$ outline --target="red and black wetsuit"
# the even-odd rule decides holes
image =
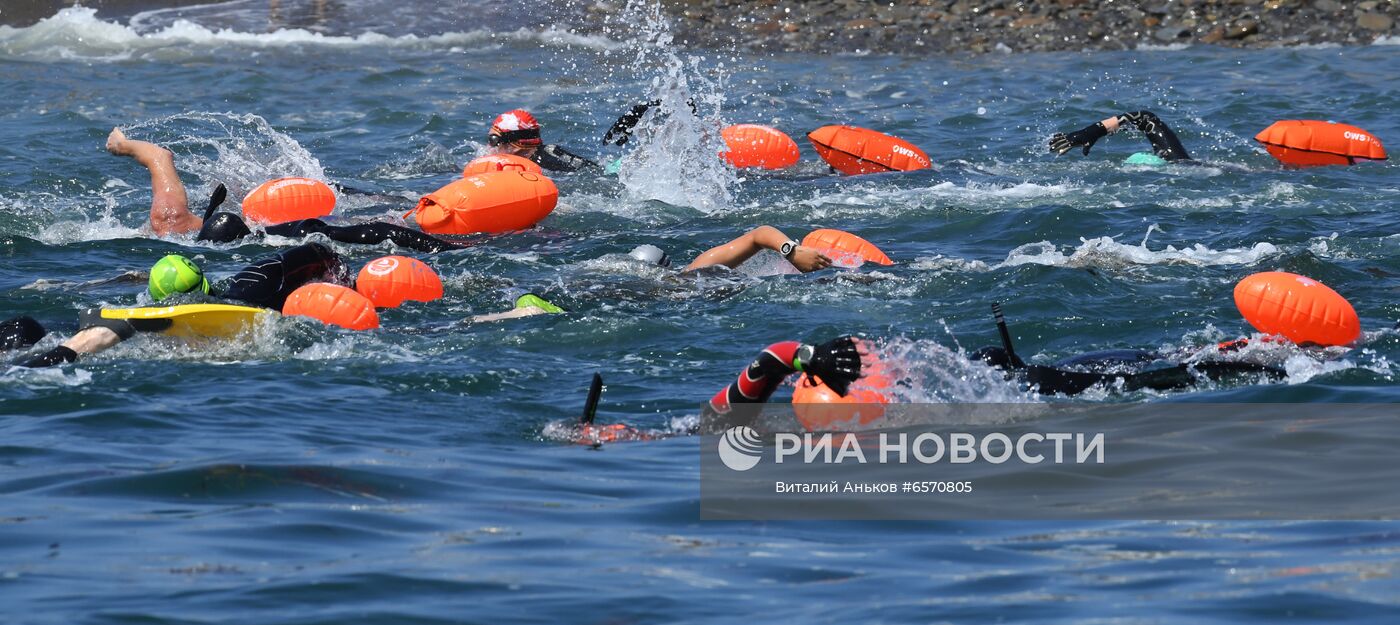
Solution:
[[[792,364],[801,345],[798,341],[786,341],[768,345],[756,359],[740,372],[736,380],[721,390],[710,400],[702,414],[702,429],[713,431],[716,427],[728,424],[730,414],[735,404],[764,404],[783,382],[797,370]],[[739,420],[745,420],[753,414],[749,413]]]

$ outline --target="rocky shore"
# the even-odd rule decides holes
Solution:
[[[1265,47],[1329,43],[1357,45],[1400,34],[1400,0],[1148,0],[1142,1],[1084,0],[999,1],[991,0],[909,0],[893,2],[873,2],[858,0],[661,0],[672,21],[676,41],[693,47],[809,52],[863,52],[905,54],[1011,52],[1099,49],[1134,49],[1145,45],[1204,44],[1238,47]],[[587,10],[597,24],[612,23],[624,0],[600,0]]]

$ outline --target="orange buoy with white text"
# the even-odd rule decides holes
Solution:
[[[1298,344],[1313,344],[1325,346],[1347,345],[1355,341],[1361,334],[1360,321],[1352,305],[1344,298],[1326,285],[1301,275],[1284,272],[1260,272],[1242,279],[1234,288],[1234,298],[1237,308],[1249,324],[1262,333],[1282,336]]]
[[[547,216],[557,205],[558,191],[553,182],[542,174],[511,170],[471,175],[457,180],[422,198],[411,214],[426,233],[442,234],[500,233],[529,228]]]
[[[720,133],[728,149],[721,155],[735,168],[758,168],[774,170],[789,167],[797,163],[800,158],[800,152],[797,144],[790,136],[772,127],[754,124],[738,124],[725,127]]]
[[[930,168],[932,163],[926,153],[907,141],[869,129],[851,126],[833,125],[819,128],[809,133],[808,137],[822,159],[839,172],[849,175],[895,171],[911,171]]]
[[[539,165],[527,158],[511,154],[491,154],[471,160],[464,168],[463,177],[476,174],[512,170],[523,171],[542,175],[543,171]]]
[[[406,300],[425,302],[435,301],[443,296],[443,286],[440,276],[428,265],[414,258],[394,255],[382,257],[369,262],[361,270],[356,278],[355,290],[368,299],[378,308],[396,308]]]
[[[322,181],[306,178],[292,177],[268,181],[257,187],[244,198],[242,205],[244,216],[250,221],[263,224],[277,224],[299,220],[323,217],[331,214],[336,204],[335,192]]]
[[[1284,120],[1276,122],[1256,135],[1255,140],[1264,144],[1267,151],[1278,160],[1288,165],[1299,167],[1354,164],[1358,160],[1386,160],[1388,157],[1380,141],[1372,134],[1358,127],[1332,122],[1312,120]]]
[[[890,403],[889,390],[893,383],[885,372],[885,367],[875,354],[866,350],[862,347],[862,377],[851,385],[846,396],[841,396],[817,378],[815,383],[805,375],[800,377],[791,399],[797,420],[807,429],[813,431],[829,429],[839,426],[868,425],[886,414],[884,405]]]
[[[355,291],[344,286],[327,283],[311,283],[298,288],[289,295],[283,306],[282,313],[289,316],[304,316],[313,318],[329,325],[334,325],[353,330],[367,330],[379,327],[379,318],[372,303],[366,297]]]
[[[859,236],[844,231],[833,229],[818,229],[807,234],[802,241],[802,245],[817,249],[833,260],[835,264],[845,267],[855,268],[867,261],[886,266],[895,264],[879,248]]]

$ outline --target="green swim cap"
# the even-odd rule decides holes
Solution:
[[[174,293],[184,293],[198,289],[207,294],[210,290],[210,285],[200,269],[194,262],[183,256],[172,254],[162,258],[152,266],[147,289],[154,300],[159,301]]]
[[[1140,153],[1131,154],[1124,162],[1123,165],[1157,166],[1161,166],[1167,164],[1166,160],[1155,154],[1151,153]]]

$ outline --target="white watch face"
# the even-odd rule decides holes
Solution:
[[[796,249],[796,243],[790,241],[783,243],[780,249],[782,255],[787,256],[791,254]]]

